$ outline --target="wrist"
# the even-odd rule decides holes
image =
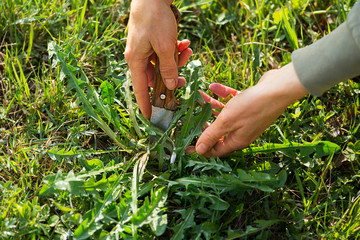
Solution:
[[[307,91],[304,87],[300,81],[294,67],[293,63],[290,63],[280,69],[281,78],[283,82],[282,86],[282,90],[284,95],[288,101],[288,105],[295,101],[300,99],[309,93]]]
[[[285,108],[292,103],[300,99],[308,94],[308,93],[301,83],[297,75],[294,67],[292,63],[291,63],[278,70],[273,70],[266,73],[258,84],[262,91],[265,97],[266,95],[269,102],[281,108]]]

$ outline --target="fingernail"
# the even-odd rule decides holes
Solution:
[[[165,83],[167,87],[171,90],[175,88],[175,80],[173,79],[165,79]]]
[[[200,143],[197,147],[196,145],[196,150],[199,155],[201,155],[205,154],[208,150],[208,146],[203,143]]]

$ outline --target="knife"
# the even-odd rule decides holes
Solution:
[[[166,131],[170,124],[178,105],[174,92],[174,90],[170,90],[166,88],[163,77],[161,76],[159,64],[159,59],[156,55],[155,69],[154,74],[154,81],[152,97],[152,114],[150,120],[150,122],[164,131]],[[172,3],[171,8],[178,24],[180,20],[180,13],[176,7]],[[176,64],[178,64],[178,53],[177,42],[175,48],[174,59],[175,57]]]

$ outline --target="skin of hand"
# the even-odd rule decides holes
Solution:
[[[150,119],[151,113],[151,107],[148,86],[152,86],[154,71],[154,65],[150,62],[155,60],[155,52],[159,58],[160,64],[160,72],[165,80],[164,82],[168,89],[173,90],[180,85],[184,85],[185,80],[182,78],[178,78],[178,66],[184,65],[191,55],[193,51],[188,47],[190,43],[188,40],[178,41],[179,60],[177,66],[174,57],[174,53],[177,40],[177,26],[175,18],[170,6],[173,1],[167,0],[132,0],[131,6],[126,47],[124,54],[130,69],[134,92],[138,105],[145,118]]]
[[[291,63],[279,69],[266,72],[255,86],[251,87],[240,93],[235,90],[220,84],[214,84],[210,85],[210,90],[220,97],[225,98],[230,94],[235,96],[225,105],[203,93],[201,93],[205,101],[211,103],[214,109],[223,107],[220,113],[212,124],[207,126],[198,140],[195,148],[198,154],[208,157],[212,156],[216,157],[221,156],[236,150],[245,148],[257,138],[284,112],[288,105],[308,94],[300,82],[295,71],[293,64]]]

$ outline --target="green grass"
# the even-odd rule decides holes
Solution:
[[[186,0],[177,1],[183,17],[179,26],[180,38],[190,38],[194,54],[190,62],[181,71],[188,84],[177,92],[182,103],[169,130],[164,134],[141,117],[132,93],[131,84],[123,54],[126,45],[125,32],[129,11],[129,1],[101,0],[70,0],[47,1],[3,0],[0,4],[0,72],[0,239],[291,239],[356,239],[360,233],[360,206],[359,199],[360,151],[359,82],[350,80],[335,86],[321,97],[306,97],[292,104],[278,120],[248,148],[220,159],[206,159],[195,154],[185,154],[186,146],[194,144],[201,131],[201,127],[211,116],[211,107],[197,104],[199,98],[198,89],[206,90],[209,83],[219,82],[241,90],[254,85],[267,70],[285,65],[291,60],[291,52],[321,38],[345,21],[347,12],[356,1],[308,1],[302,0],[282,1]],[[159,143],[149,144],[149,135],[159,139]],[[170,154],[177,157],[174,165],[169,164]]]

